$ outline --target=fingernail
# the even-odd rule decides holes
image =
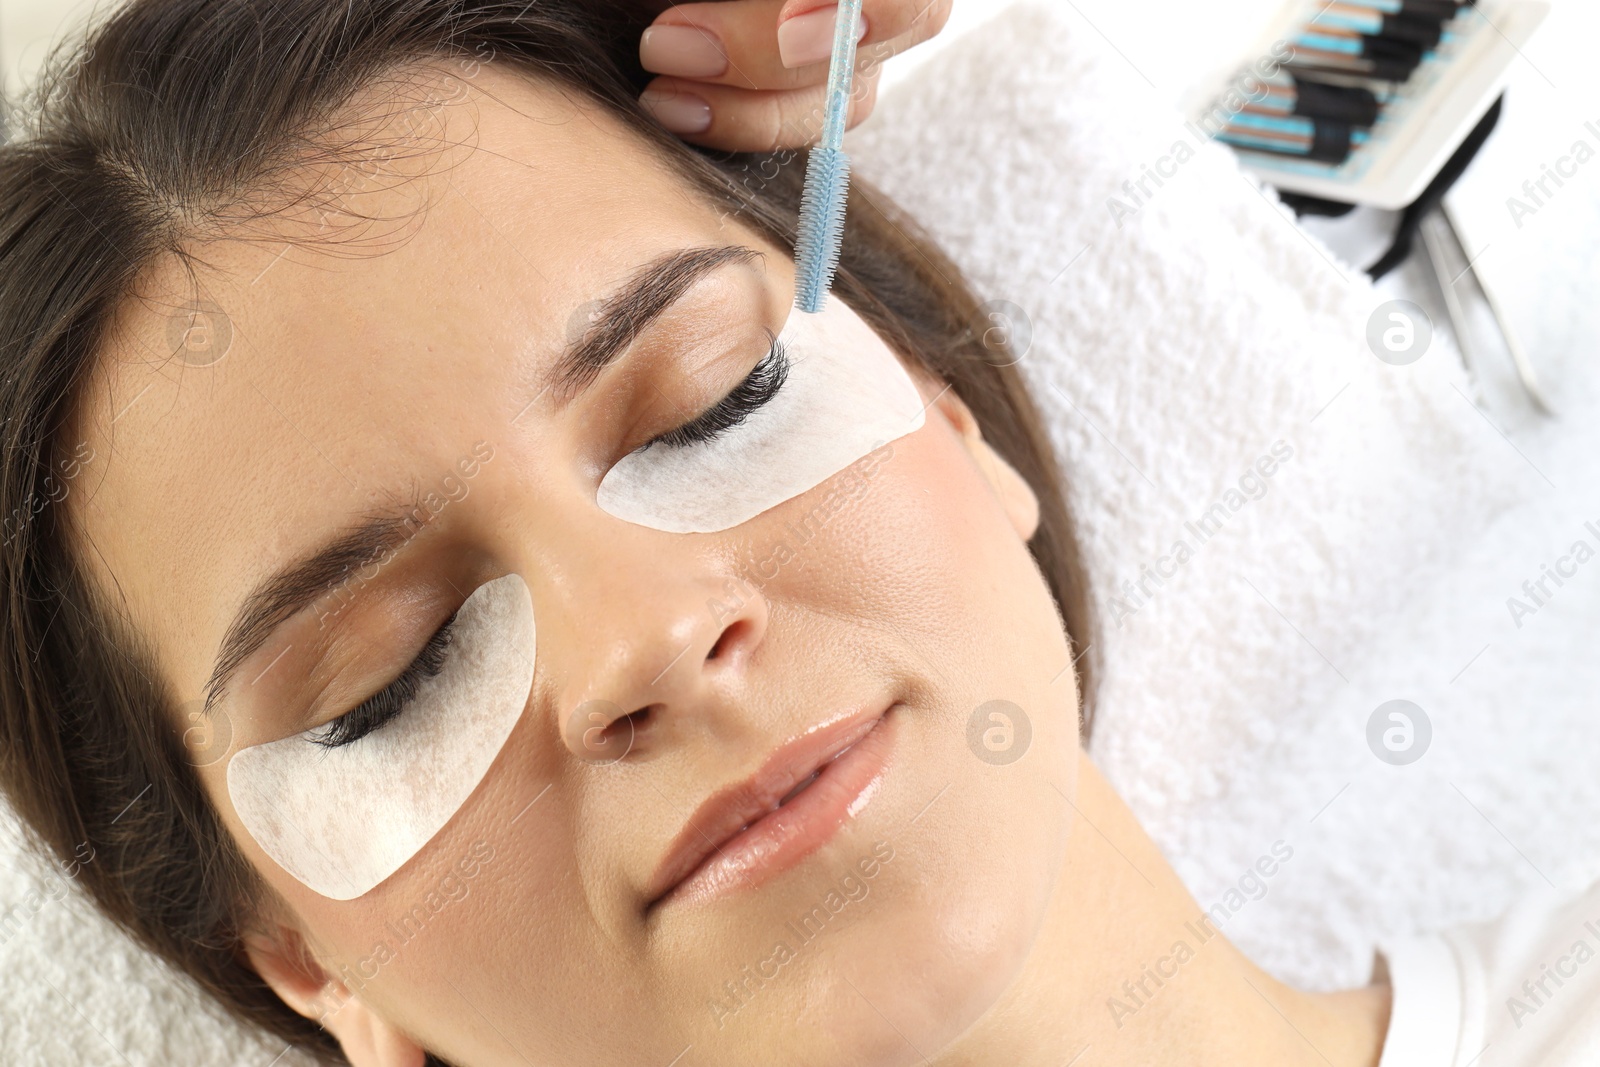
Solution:
[[[727,70],[728,60],[719,40],[710,32],[695,27],[667,25],[650,27],[641,35],[640,62],[645,69],[654,73],[691,78],[717,77]]]
[[[641,94],[640,102],[663,127],[676,134],[691,134],[703,132],[709,128],[712,118],[710,105],[701,97],[689,93],[650,89]]]
[[[780,57],[785,67],[792,68],[827,60],[831,57],[837,5],[830,5],[790,19],[777,28]],[[867,21],[864,14],[858,18],[858,42],[866,35]]]

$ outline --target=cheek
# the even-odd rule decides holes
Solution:
[[[741,576],[771,599],[851,622],[867,623],[915,670],[939,683],[941,703],[971,706],[1008,695],[1007,685],[1029,693],[1042,670],[1046,685],[1070,659],[1050,592],[1031,555],[955,429],[936,415],[920,430],[888,443],[817,488],[760,518],[741,547]]]
[[[580,823],[555,790],[544,793],[560,767],[559,740],[533,716],[522,717],[479,787],[439,834],[403,869],[357,900],[337,901],[316,893],[276,869],[267,876],[298,920],[318,960],[329,975],[388,1018],[403,1020],[410,1034],[456,1063],[499,1063],[508,1055],[502,1032],[530,1055],[550,1056],[549,1062],[593,1063],[591,1037],[648,1000],[648,991],[633,985],[640,969],[628,960],[605,967],[605,983],[593,982],[609,943],[606,931],[596,928],[593,891],[583,872],[590,861],[573,832]],[[248,857],[259,862],[252,842],[245,842]]]

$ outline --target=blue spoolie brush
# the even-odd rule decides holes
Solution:
[[[842,149],[853,79],[861,0],[840,0],[837,6],[834,40],[829,71],[822,138],[810,151],[803,193],[795,249],[796,271],[796,308],[808,313],[820,313],[839,262],[849,184],[849,161]]]

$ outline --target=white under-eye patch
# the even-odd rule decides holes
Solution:
[[[606,473],[598,488],[597,503],[607,514],[667,533],[713,532],[731,528],[820,484],[881,445],[922,427],[925,404],[901,362],[882,340],[845,302],[835,297],[816,315],[793,309],[779,338],[791,360],[790,372],[777,396],[741,422],[708,442],[673,448],[661,443],[625,456]]]
[[[421,683],[414,698],[396,718],[348,745],[330,748],[316,743],[317,730],[244,749],[232,756],[227,769],[228,790],[235,810],[250,835],[273,860],[317,894],[345,901],[370,892],[420,851],[459,810],[484,777],[524,710],[532,685],[535,651],[534,615],[528,586],[519,575],[509,574],[480,586],[458,611],[441,672]]]

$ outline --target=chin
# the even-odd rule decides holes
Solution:
[[[797,960],[789,993],[756,1023],[771,1043],[761,1053],[762,1062],[807,1067],[819,1063],[851,1063],[871,1067],[914,1067],[938,1056],[993,1009],[1020,976],[1039,938],[1060,871],[1067,825],[1056,805],[1007,817],[1001,810],[1017,791],[1039,805],[1056,794],[1035,777],[1014,776],[1003,789],[964,788],[962,800],[933,820],[932,811],[902,838],[852,923],[817,945],[809,960]],[[953,788],[939,803],[952,800]]]

